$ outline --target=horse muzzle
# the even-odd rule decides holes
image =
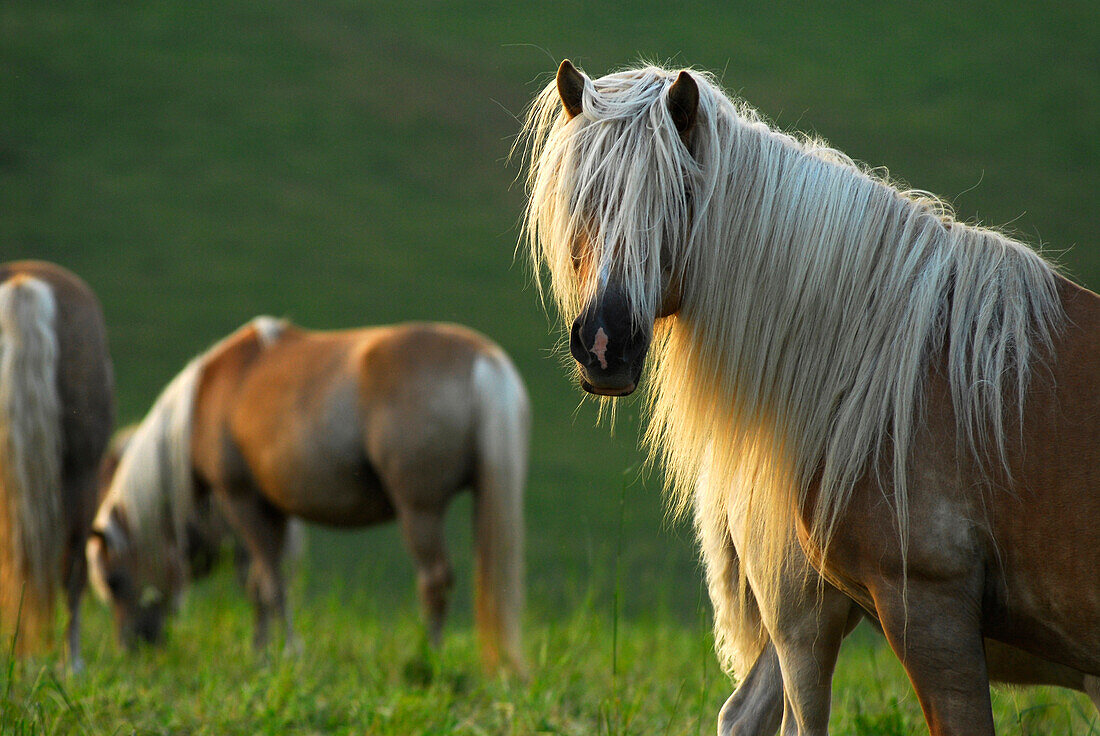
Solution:
[[[574,321],[570,338],[570,351],[580,370],[580,385],[586,392],[609,397],[627,396],[635,391],[639,383],[649,345],[649,335],[639,330],[609,328],[605,321],[596,317],[586,319],[587,311]]]

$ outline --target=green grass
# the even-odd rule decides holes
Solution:
[[[532,669],[529,681],[481,675],[474,638],[468,627],[451,627],[441,652],[428,650],[417,617],[407,608],[390,609],[365,596],[321,596],[299,605],[298,629],[306,645],[302,654],[284,657],[277,645],[263,655],[250,650],[251,613],[227,570],[195,589],[165,648],[123,655],[110,642],[106,612],[89,608],[88,672],[71,678],[56,660],[5,664],[0,682],[0,732],[7,734],[258,734],[529,734],[612,735],[639,734],[709,734],[731,684],[715,667],[705,610],[700,609],[693,625],[647,616],[620,621],[592,595],[564,612],[532,611],[526,645]],[[885,736],[922,733],[923,719],[896,660],[870,629],[859,629],[846,644],[835,686],[832,733],[857,736]],[[1073,697],[1048,689],[993,693],[1000,734],[1100,734],[1100,720],[1084,696]]]
[[[513,355],[530,387],[535,416],[528,502],[529,652],[546,665],[529,685],[484,682],[476,675],[469,632],[469,501],[459,500],[448,519],[459,583],[441,675],[425,688],[405,681],[402,666],[418,652],[410,565],[394,529],[313,533],[298,607],[308,651],[301,660],[264,664],[247,654],[248,613],[230,585],[216,584],[197,591],[166,652],[125,660],[109,645],[107,617],[89,605],[87,676],[51,680],[52,663],[16,669],[3,716],[34,731],[49,723],[59,732],[323,732],[329,730],[448,733],[514,732],[709,733],[726,688],[709,652],[691,532],[663,519],[659,479],[638,473],[638,401],[626,401],[612,436],[551,355],[556,330],[541,311],[523,262],[513,263],[522,193],[506,160],[522,109],[566,55],[595,75],[644,57],[709,68],[782,127],[815,131],[851,155],[953,200],[963,218],[1004,225],[1051,248],[1086,285],[1100,285],[1100,257],[1093,224],[1100,158],[1099,26],[1092,3],[924,3],[919,6],[836,2],[806,10],[782,3],[630,2],[541,4],[453,2],[131,1],[0,2],[0,259],[47,258],[80,272],[104,300],[116,370],[120,420],[134,420],[192,355],[257,313],[275,313],[316,329],[424,318],[460,321],[490,334]],[[892,656],[873,638],[848,645],[835,700],[839,733],[920,732],[920,717]],[[1032,693],[998,697],[1002,733],[1080,733],[1058,718],[1087,709],[1078,698]]]

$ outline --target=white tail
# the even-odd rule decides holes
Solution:
[[[8,636],[20,620],[17,649],[26,653],[51,640],[55,596],[61,582],[61,551],[64,540],[61,482],[62,450],[60,402],[57,386],[58,341],[55,331],[56,304],[51,288],[43,281],[18,274],[0,286],[0,626]]]
[[[503,352],[495,350],[476,358],[473,380],[478,410],[478,481],[474,498],[476,616],[483,661],[487,668],[495,668],[502,659],[517,672],[525,672],[521,644],[521,620],[524,604],[524,527],[523,498],[527,469],[529,434],[529,402],[525,387],[518,371]]]

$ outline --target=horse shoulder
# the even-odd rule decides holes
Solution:
[[[262,351],[260,336],[252,326],[246,326],[228,338],[216,351],[203,360],[194,399],[191,445],[192,461],[199,474],[211,485],[224,485],[239,473],[238,449],[232,445],[229,421],[239,401],[241,387]]]

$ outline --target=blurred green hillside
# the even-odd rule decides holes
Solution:
[[[1093,225],[1100,168],[1100,19],[1094,2],[881,4],[827,3],[802,12],[780,3],[660,2],[557,3],[178,0],[90,2],[6,1],[0,5],[0,260],[31,257],[58,261],[82,275],[104,300],[116,368],[120,421],[136,420],[189,357],[257,313],[275,314],[317,329],[425,318],[463,322],[491,335],[511,353],[531,387],[535,417],[528,509],[531,606],[538,616],[590,594],[609,594],[619,525],[626,611],[635,617],[655,609],[693,618],[701,596],[689,531],[663,522],[659,478],[641,476],[636,445],[638,400],[627,401],[612,435],[596,418],[551,353],[557,327],[540,308],[525,260],[514,257],[523,191],[506,159],[525,105],[566,55],[595,76],[643,58],[710,69],[782,128],[816,131],[845,152],[955,202],[961,217],[1008,226],[1029,242],[1046,244],[1085,284],[1100,285],[1100,248]],[[310,590],[369,588],[411,605],[411,569],[392,529],[360,534],[315,533],[307,575]],[[469,586],[467,501],[451,515],[461,617]]]

